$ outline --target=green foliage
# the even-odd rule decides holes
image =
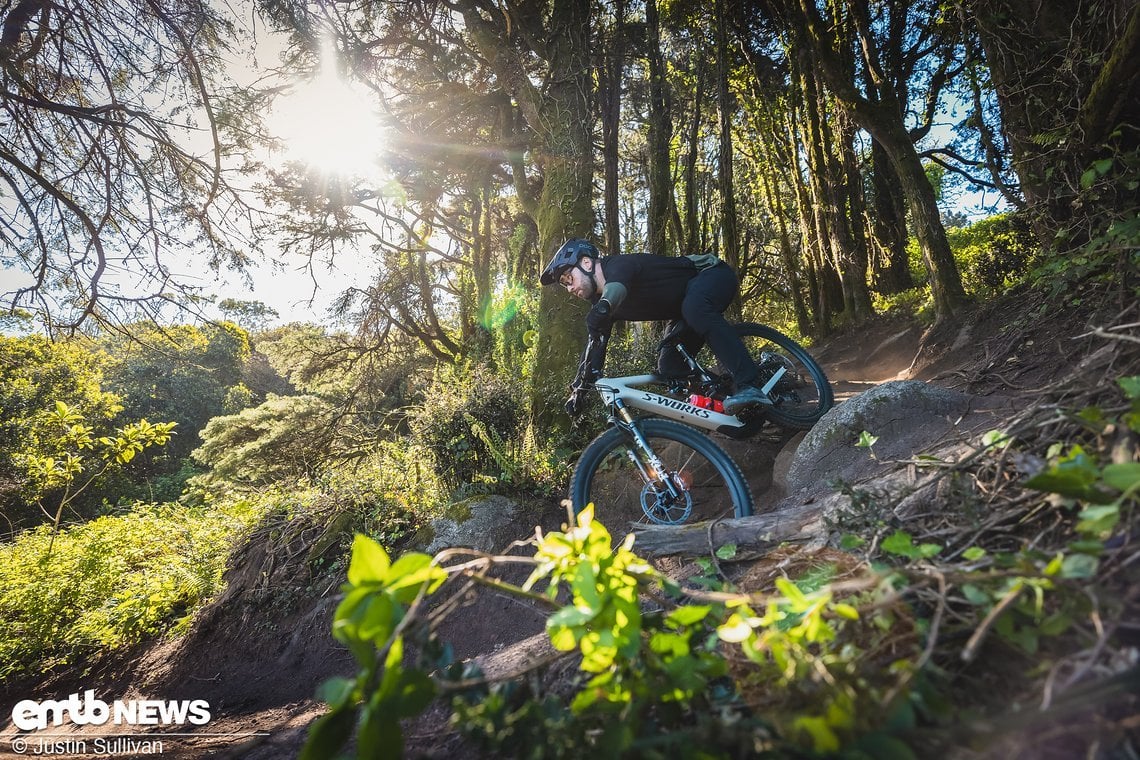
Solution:
[[[1063,295],[1070,304],[1079,305],[1089,284],[1123,282],[1133,298],[1140,298],[1140,285],[1127,275],[1140,269],[1140,214],[1133,210],[1106,221],[1102,230],[1078,246],[1066,245],[1067,240],[1058,240],[1055,248],[1042,257],[1031,274],[1035,280],[1049,287],[1054,295]]]
[[[175,423],[150,423],[144,419],[123,426],[106,435],[96,436],[94,428],[86,423],[82,415],[62,401],[56,401],[53,410],[46,415],[45,431],[56,435],[45,442],[39,450],[15,455],[28,474],[31,497],[38,501],[51,492],[64,489],[60,509],[95,480],[110,470],[120,468],[131,462],[137,454],[152,446],[164,446],[171,440]]]
[[[58,529],[65,510],[88,488],[112,472],[120,470],[131,462],[137,454],[151,447],[162,447],[170,441],[175,423],[150,423],[144,419],[128,424],[102,435],[97,435],[95,427],[89,425],[81,414],[58,399],[52,411],[42,415],[44,439],[34,448],[14,453],[11,457],[25,475],[23,492],[29,500],[37,504],[43,514],[53,518],[53,528]]]
[[[242,385],[244,367],[251,355],[248,335],[242,328],[228,322],[202,327],[186,325],[162,328],[149,324],[133,325],[129,334],[108,336],[100,342],[105,354],[104,362],[107,387],[119,394],[128,416],[176,421],[181,434],[168,451],[169,465],[157,468],[162,471],[178,470],[181,461],[200,443],[198,435],[212,417],[237,411],[249,398],[249,390]]]
[[[13,542],[0,545],[0,679],[45,672],[62,663],[89,662],[92,656],[132,643],[169,628],[180,629],[188,625],[192,613],[219,589],[225,562],[235,538],[256,517],[248,504],[241,501],[220,505],[208,511],[175,505],[139,505],[125,514],[103,517],[56,533],[46,526],[20,533]]]
[[[929,324],[933,322],[934,316],[932,292],[929,283],[896,294],[886,295],[872,292],[872,307],[876,313],[909,316],[914,317],[924,324]]]
[[[403,740],[400,721],[425,709],[435,694],[434,684],[423,671],[404,667],[404,624],[409,606],[438,587],[448,576],[425,554],[407,554],[393,564],[384,549],[373,540],[358,534],[354,541],[344,598],[334,614],[333,635],[350,649],[362,669],[355,679],[334,679],[324,683],[319,696],[329,704],[329,711],[314,723],[300,757],[304,760],[321,760],[336,755],[358,724],[357,749],[359,757],[390,758],[401,755]]]
[[[478,368],[469,373],[450,369],[441,371],[425,395],[430,401],[411,411],[413,440],[429,452],[434,469],[440,480],[449,491],[509,491],[521,488],[547,488],[561,473],[540,450],[533,438],[527,434],[522,385],[517,380],[494,373],[485,368]]]
[[[898,530],[883,540],[881,547],[884,551],[912,560],[924,559],[936,556],[943,550],[939,544],[930,543],[914,544],[912,536],[904,531]]]
[[[1123,518],[1130,515],[1140,500],[1140,463],[1133,461],[1119,461],[1102,464],[1095,455],[1079,445],[1072,445],[1064,455],[1060,444],[1053,447],[1049,465],[1026,481],[1026,487],[1058,495],[1066,503],[1080,508],[1075,529],[1088,543],[1083,548],[1096,550],[1100,542],[1109,538]],[[1118,378],[1118,385],[1128,404],[1127,410],[1115,416],[1107,416],[1100,408],[1085,408],[1078,417],[1097,432],[1113,426],[1127,427],[1133,434],[1140,433],[1140,376]]]
[[[881,744],[887,718],[878,707],[887,685],[905,701],[910,672],[901,664],[884,672],[852,644],[849,634],[867,628],[857,607],[838,598],[827,583],[835,568],[821,568],[798,583],[777,578],[776,592],[765,596],[684,591],[631,551],[632,537],[617,547],[588,506],[569,529],[539,537],[531,578],[520,588],[496,581],[495,588],[553,606],[546,629],[556,650],[575,654],[579,672],[570,695],[541,697],[522,684],[489,685],[475,674],[433,657],[403,658],[405,638],[422,629],[423,598],[441,586],[451,571],[423,555],[411,554],[393,563],[375,541],[357,536],[343,602],[334,617],[333,634],[351,648],[362,668],[355,679],[333,679],[321,690],[330,710],[312,729],[303,757],[332,757],[357,730],[358,757],[396,757],[403,746],[398,719],[422,711],[435,693],[451,694],[456,724],[489,755],[527,757],[637,756],[654,757],[738,756],[758,749],[819,752]],[[747,714],[745,693],[760,688],[778,693],[789,706],[760,720]],[[646,595],[665,605],[646,612]],[[803,707],[807,694],[813,695],[815,710]]]
[[[193,460],[212,469],[198,480],[199,484],[226,483],[243,486],[258,486],[277,481],[288,481],[314,474],[331,461],[335,452],[333,446],[337,436],[336,414],[329,404],[314,395],[282,396],[271,395],[265,402],[256,407],[244,409],[237,414],[213,417],[202,432],[202,445],[192,453]]]
[[[517,282],[510,282],[495,290],[489,303],[481,310],[480,325],[491,333],[493,340],[492,360],[496,366],[517,371],[520,379],[525,382],[529,380],[531,370],[533,366],[536,345],[535,334],[539,300],[537,290]],[[515,232],[525,236],[526,229],[521,225]],[[512,250],[518,241],[513,237],[511,241]]]
[[[886,507],[868,525],[882,540],[850,536],[842,542],[849,550],[878,549],[870,572],[842,571],[843,583],[831,584],[850,558],[798,568],[780,560],[771,592],[742,594],[723,581],[717,564],[736,555],[730,545],[696,562],[703,572],[683,589],[634,554],[631,537],[618,545],[586,508],[571,528],[536,538],[533,573],[522,587],[487,579],[495,588],[551,607],[546,629],[554,650],[572,655],[578,673],[548,693],[539,678],[496,685],[450,662],[444,649],[423,643],[430,630],[420,604],[447,576],[471,565],[414,555],[402,570],[359,538],[353,562],[374,570],[350,572],[345,606],[333,628],[358,656],[363,670],[355,680],[334,681],[325,691],[331,712],[310,737],[309,756],[332,755],[358,730],[382,756],[396,756],[403,742],[394,716],[421,711],[433,694],[451,697],[453,724],[488,755],[528,757],[635,756],[736,756],[766,752],[775,756],[916,757],[921,746],[920,721],[959,722],[965,714],[938,695],[947,671],[934,662],[940,641],[958,641],[957,668],[969,667],[989,634],[1011,650],[1035,657],[1060,645],[1060,637],[1115,603],[1088,586],[1099,577],[1108,539],[1131,521],[1140,493],[1140,467],[1130,460],[1105,462],[1076,444],[1054,447],[1048,464],[1025,485],[1050,492],[1073,530],[1066,545],[1052,549],[974,533],[981,545],[929,542],[885,523]],[[1140,433],[1140,377],[1119,380],[1124,405],[1113,402],[1112,412],[1086,408],[1074,417],[1096,434],[1125,427]],[[1017,436],[992,430],[983,436],[979,453],[1008,458],[1019,444]],[[419,658],[393,654],[413,632],[420,637]]]
[[[1039,246],[1025,217],[1016,213],[1004,213],[987,217],[966,227],[947,229],[947,237],[962,275],[966,291],[982,300],[988,300],[1001,293],[1023,278],[1034,264],[1038,256]]]
[[[31,517],[23,507],[37,491],[27,467],[29,457],[54,456],[58,449],[56,444],[60,431],[52,412],[57,401],[65,404],[85,421],[93,436],[102,436],[111,429],[111,421],[122,409],[119,397],[103,389],[100,365],[89,349],[79,342],[53,342],[42,336],[11,337],[0,335],[0,511],[14,520]]]

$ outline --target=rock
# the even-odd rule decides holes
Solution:
[[[465,547],[492,553],[498,552],[520,537],[520,527],[518,519],[522,510],[517,502],[500,495],[493,495],[469,499],[449,506],[447,515],[431,522],[432,536],[425,550],[430,555],[451,547]]]
[[[939,442],[955,425],[958,419],[969,409],[972,397],[917,381],[890,381],[856,396],[830,410],[811,430],[797,448],[787,475],[789,492],[793,493],[836,480],[852,481],[866,477],[882,467],[882,461],[911,458]],[[879,438],[871,450],[855,447],[863,430]]]

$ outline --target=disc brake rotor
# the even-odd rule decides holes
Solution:
[[[642,509],[647,519],[656,524],[669,525],[677,525],[686,521],[692,513],[692,497],[687,487],[679,487],[679,496],[675,498],[670,495],[667,490],[659,487],[654,483],[646,483],[641,492],[641,503]],[[680,475],[674,474],[673,479],[680,480]]]

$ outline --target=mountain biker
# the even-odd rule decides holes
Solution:
[[[706,343],[723,366],[730,370],[736,385],[735,393],[724,400],[724,412],[734,415],[747,407],[770,402],[767,396],[756,384],[759,371],[743,342],[722,314],[739,292],[739,280],[731,267],[713,255],[673,257],[650,254],[617,255],[602,257],[594,245],[583,239],[569,239],[560,247],[540,276],[541,285],[561,284],[572,294],[594,304],[585,317],[591,337],[604,336],[595,355],[588,357],[588,366],[597,377],[605,360],[605,345],[615,320],[632,321],[671,320],[671,328],[682,318],[687,326],[681,334],[680,342],[692,356]],[[679,378],[688,374],[689,368],[677,352],[663,349],[658,354],[658,373],[666,377]],[[575,415],[579,409],[576,389],[567,403],[567,411]]]

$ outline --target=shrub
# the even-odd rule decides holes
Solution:
[[[980,298],[988,299],[1006,290],[1026,274],[1034,261],[1038,248],[1027,221],[1023,216],[1013,213],[1006,213],[987,217],[967,227],[947,230],[949,242],[960,267],[964,285],[967,291]]]
[[[57,532],[45,526],[21,533],[12,543],[0,545],[0,680],[39,672],[136,642],[149,635],[188,624],[192,612],[219,589],[225,562],[234,539],[254,520],[255,512],[246,501],[212,507],[211,512],[177,505],[138,505],[127,514],[104,517]]]
[[[519,380],[502,376],[483,367],[467,373],[451,370],[438,376],[426,396],[431,402],[412,412],[411,447],[422,447],[428,453],[434,471],[445,490],[460,496],[476,493],[511,492],[522,490],[548,491],[565,480],[567,464],[538,442],[527,426],[523,386]]]
[[[483,480],[500,478],[504,448],[522,437],[525,422],[521,406],[524,396],[520,384],[480,368],[466,377],[449,374],[439,376],[427,396],[431,400],[413,413],[414,436],[430,453],[436,472],[447,487],[453,489]]]

